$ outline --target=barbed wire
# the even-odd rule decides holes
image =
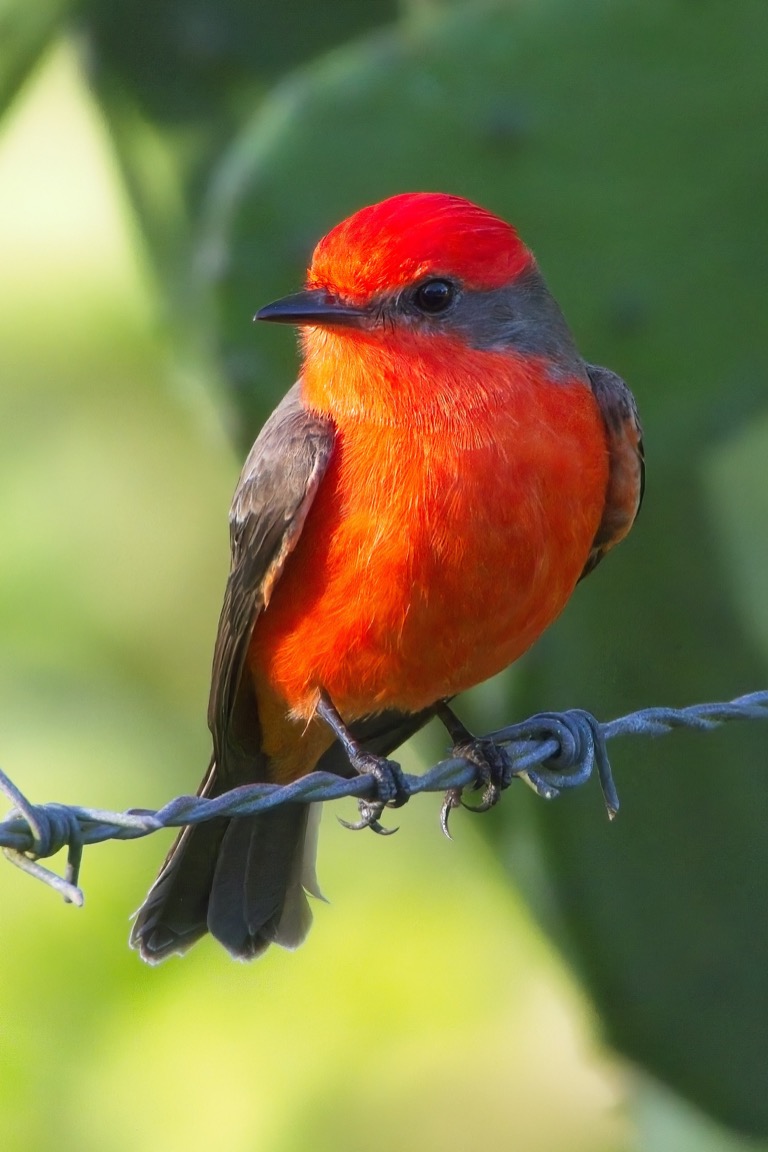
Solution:
[[[317,771],[287,785],[254,784],[237,787],[215,798],[179,796],[158,810],[136,809],[120,812],[53,803],[33,805],[0,769],[0,789],[14,805],[0,825],[0,847],[9,862],[58,891],[66,901],[81,906],[85,899],[77,883],[84,846],[110,840],[133,840],[169,828],[201,823],[216,818],[249,816],[289,803],[316,803],[354,796],[364,802],[377,797],[377,781],[370,774],[348,778]],[[710,703],[682,708],[649,707],[602,724],[583,709],[540,714],[482,737],[481,744],[491,744],[500,753],[503,768],[500,786],[505,789],[515,778],[523,778],[542,798],[553,799],[563,791],[584,785],[596,771],[610,819],[617,813],[619,804],[606,747],[607,741],[622,736],[661,736],[681,727],[706,732],[732,720],[768,719],[768,691],[758,691],[724,703]],[[478,765],[461,756],[451,756],[420,775],[402,775],[405,798],[424,792],[455,792],[478,784]],[[37,862],[54,855],[67,847],[67,867],[63,878]]]

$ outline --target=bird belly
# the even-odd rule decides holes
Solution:
[[[607,458],[600,419],[590,393],[582,384],[552,386],[546,399],[560,408],[522,429],[516,411],[474,416],[470,441],[447,433],[399,438],[388,431],[385,450],[371,433],[345,434],[269,605],[255,627],[249,663],[259,678],[283,699],[295,718],[312,716],[319,691],[325,690],[346,720],[391,707],[413,712],[489,678],[519,657],[562,610],[581,573],[600,520],[607,481]]]

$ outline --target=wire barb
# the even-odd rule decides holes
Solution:
[[[0,826],[0,847],[9,862],[58,891],[66,901],[81,906],[84,899],[78,880],[83,847],[110,839],[127,840],[141,838],[162,829],[201,823],[214,818],[252,815],[288,803],[316,803],[350,796],[374,803],[378,800],[378,783],[373,776],[342,777],[318,771],[285,786],[262,784],[240,786],[213,799],[194,796],[179,796],[158,810],[134,809],[122,813],[58,804],[33,805],[0,769],[0,789],[13,805]],[[620,808],[606,746],[609,739],[630,735],[661,736],[681,727],[706,732],[733,720],[768,719],[768,690],[755,692],[724,703],[710,703],[677,709],[665,707],[647,708],[602,724],[589,712],[576,709],[560,713],[542,713],[482,738],[498,747],[506,764],[500,786],[505,789],[515,778],[522,778],[541,797],[552,800],[562,792],[585,784],[596,771],[610,820]],[[442,792],[456,796],[477,782],[477,765],[454,755],[418,776],[402,774],[402,795],[406,798],[420,792]],[[63,878],[37,862],[67,847],[67,865]],[[444,802],[441,819],[445,830],[447,814]]]

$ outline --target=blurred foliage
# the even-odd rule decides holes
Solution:
[[[0,112],[4,111],[32,69],[55,36],[62,31],[67,17],[76,10],[78,0],[37,0],[32,5],[25,0],[5,0],[0,9]]]
[[[175,306],[175,317],[190,338],[197,320],[189,317],[190,300],[186,290],[188,260],[200,202],[221,151],[260,98],[283,73],[346,38],[395,17],[395,0],[336,0],[331,4],[309,3],[305,0],[283,0],[278,4],[255,0],[166,0],[149,6],[133,0],[92,0],[82,15],[81,32],[89,75],[110,128],[111,136],[152,258],[165,281],[165,290]]]
[[[563,617],[513,673],[470,695],[465,715],[486,730],[519,713],[579,705],[606,717],[642,706],[726,698],[765,685],[768,654],[767,352],[766,150],[768,10],[762,1],[518,0],[494,4],[406,3],[294,0],[289,4],[82,2],[8,5],[0,17],[0,97],[7,102],[68,13],[156,280],[124,252],[130,283],[105,286],[105,261],[36,337],[12,276],[29,274],[27,248],[6,276],[2,378],[18,382],[3,397],[3,520],[12,548],[0,592],[4,700],[13,719],[2,750],[4,764],[29,792],[53,778],[39,765],[55,757],[58,799],[129,806],[189,790],[206,758],[205,675],[226,557],[224,509],[236,472],[211,401],[227,390],[244,447],[296,371],[294,349],[284,330],[252,332],[254,309],[300,284],[313,242],[346,212],[400,190],[429,187],[468,195],[514,221],[535,250],[588,358],[610,364],[632,383],[644,418],[649,464],[647,503],[633,536],[583,585]],[[19,950],[0,958],[0,982],[30,1014],[6,1013],[3,1036],[18,1052],[0,1079],[3,1120],[18,1099],[39,1093],[64,1115],[73,1148],[224,1142],[236,1149],[514,1146],[543,1152],[625,1146],[622,1123],[599,1115],[611,1094],[586,1057],[583,1035],[564,1040],[563,978],[508,890],[501,862],[588,991],[605,1035],[618,1050],[719,1121],[752,1136],[768,1137],[765,879],[765,731],[737,724],[716,735],[680,735],[613,748],[623,812],[609,827],[594,788],[548,807],[518,788],[483,822],[456,817],[457,849],[437,839],[425,801],[406,812],[407,848],[351,839],[329,826],[323,836],[337,905],[296,958],[269,955],[257,971],[239,969],[203,945],[181,966],[139,971],[109,922],[99,938],[109,1025],[83,972],[90,948],[70,909],[53,919],[48,894],[10,891],[9,932],[35,909],[36,926]],[[636,1102],[637,1139],[652,1152],[735,1149],[742,1143],[643,1080]],[[139,900],[141,858],[149,877],[159,852],[153,843],[100,849],[105,869],[86,863],[89,899],[125,908]],[[57,1077],[52,1063],[30,1064],[51,1023],[97,1045]],[[175,337],[173,391],[166,389],[168,341],[151,326],[163,307]],[[109,795],[94,796],[91,764],[108,765]],[[46,1137],[20,1110],[18,1140]]]

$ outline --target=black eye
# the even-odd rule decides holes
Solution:
[[[420,311],[428,315],[437,315],[444,312],[449,308],[455,297],[455,287],[451,282],[441,279],[435,279],[424,282],[415,291],[413,299],[416,306]]]

